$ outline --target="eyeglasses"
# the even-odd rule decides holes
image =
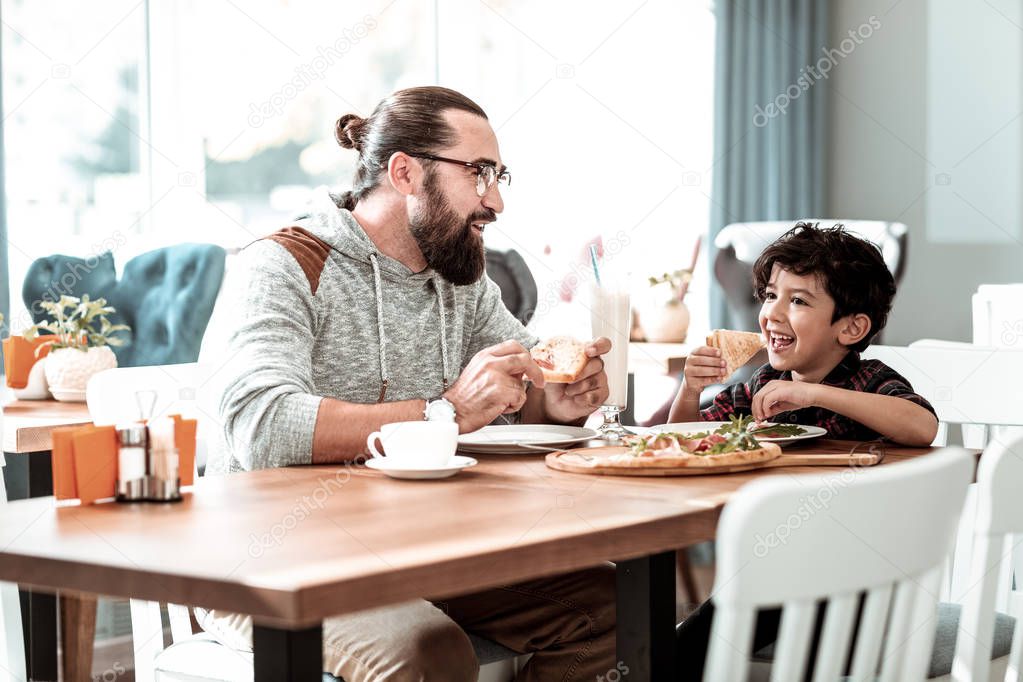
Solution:
[[[464,161],[422,153],[410,153],[409,156],[460,165],[466,167],[476,169],[476,189],[478,196],[482,197],[486,195],[496,182],[502,184],[506,187],[510,187],[511,179],[510,171],[504,170],[499,173],[494,165],[486,163],[477,163]]]

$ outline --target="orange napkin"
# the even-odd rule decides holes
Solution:
[[[30,371],[36,362],[44,357],[49,353],[54,337],[50,335],[40,336],[30,342],[20,335],[14,335],[2,341],[6,382],[9,387],[21,389],[27,386]],[[42,348],[36,357],[36,349],[41,346]]]
[[[180,486],[187,486],[193,485],[194,481],[196,441],[197,421],[193,419],[185,419],[178,415],[171,415],[175,423],[175,444],[179,453],[179,470]]]
[[[99,499],[114,497],[116,493],[118,462],[118,448],[116,430],[114,426],[94,427],[82,427],[71,436],[73,453],[75,478],[78,497],[83,505],[90,504]]]
[[[74,499],[78,498],[75,476],[72,436],[82,428],[81,426],[55,428],[51,433],[52,443],[52,469],[54,497],[58,500]]]

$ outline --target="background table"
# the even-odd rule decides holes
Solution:
[[[722,505],[745,483],[760,476],[829,471],[838,476],[842,469],[793,468],[713,476],[663,479],[590,476],[549,470],[541,456],[481,456],[478,466],[447,480],[424,482],[397,481],[361,467],[329,466],[284,468],[200,479],[195,492],[179,504],[101,505],[55,508],[52,499],[25,500],[0,508],[0,579],[30,584],[40,589],[80,591],[210,607],[251,614],[255,621],[256,679],[319,679],[321,622],[327,617],[418,597],[441,598],[616,561],[618,570],[618,658],[630,666],[630,680],[671,679],[674,668],[674,549],[712,538]],[[848,452],[857,444],[819,440],[803,452]],[[888,448],[886,463],[918,456],[931,449]],[[307,652],[301,660],[287,657],[293,651]]]
[[[54,428],[90,423],[91,419],[85,402],[62,402],[54,400],[15,400],[3,404],[3,450],[6,464],[2,469],[9,501],[52,495],[51,434]],[[52,594],[21,591],[21,600],[26,639],[27,666],[30,679],[57,682],[56,638],[57,602]],[[77,595],[61,599],[61,624],[64,647],[63,668],[65,680],[90,680],[93,642],[95,632],[96,604],[95,596]],[[27,635],[32,630],[41,634],[33,639]]]

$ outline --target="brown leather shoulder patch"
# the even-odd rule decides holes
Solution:
[[[297,261],[307,278],[312,294],[316,294],[321,274],[330,251],[330,246],[325,242],[304,229],[294,226],[285,228],[265,237],[283,246]]]

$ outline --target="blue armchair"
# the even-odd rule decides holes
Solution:
[[[58,300],[61,294],[81,297],[85,292],[94,298],[104,297],[118,311],[111,318],[111,322],[128,324],[132,329],[124,346],[113,348],[121,367],[143,366],[195,362],[198,358],[200,345],[223,279],[226,253],[221,247],[205,244],[181,244],[141,254],[127,262],[121,279],[117,281],[112,253],[88,259],[57,255],[37,259],[29,268],[22,291],[23,300],[36,323],[46,319],[46,312],[37,303],[41,300]]]

